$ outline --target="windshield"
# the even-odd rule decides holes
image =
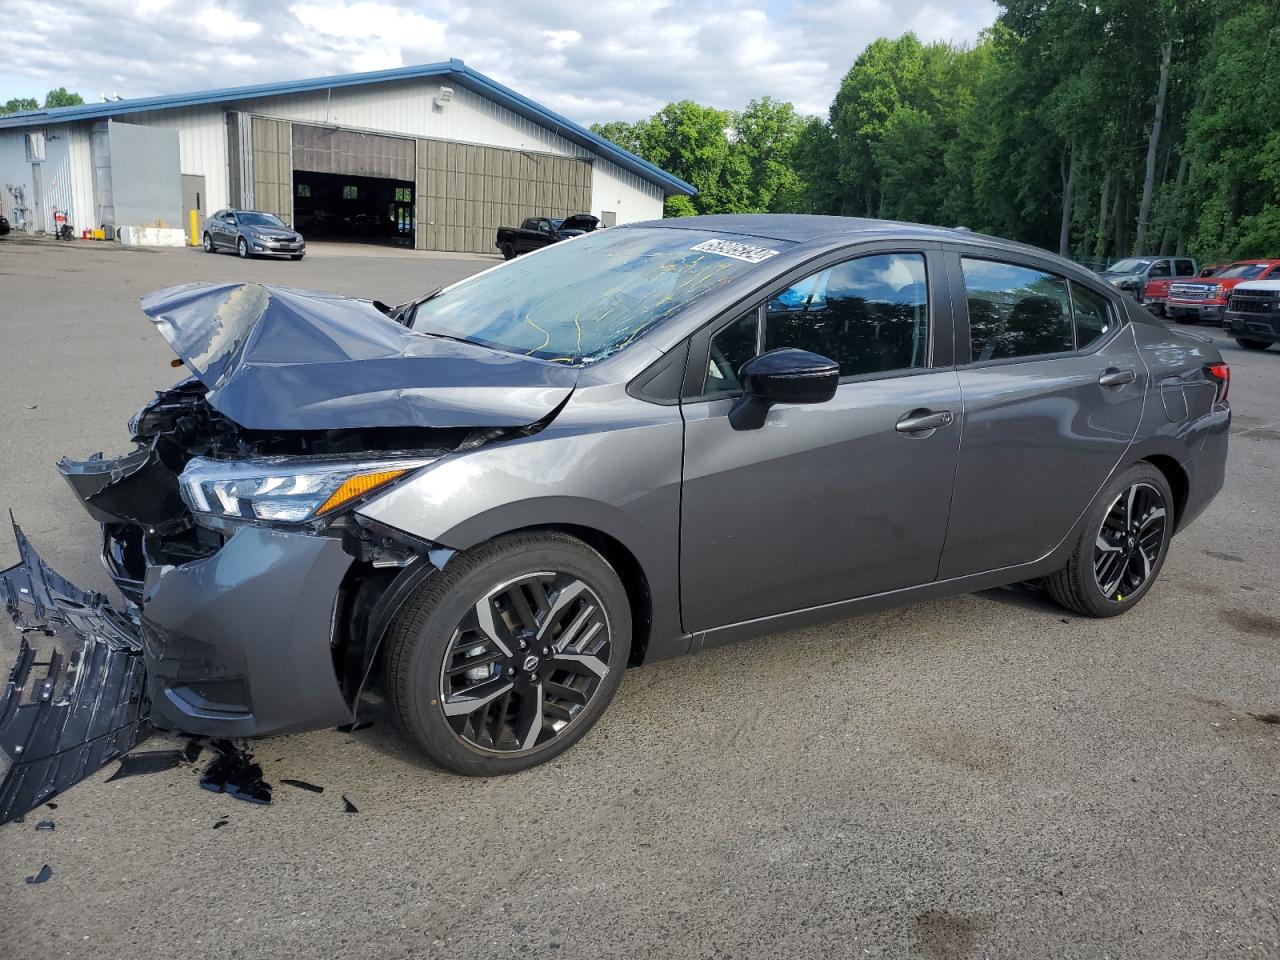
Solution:
[[[410,327],[419,332],[462,339],[514,353],[562,363],[592,363],[618,351],[656,325],[783,250],[789,242],[735,238],[704,231],[657,227],[594,231],[519,258],[460,283],[417,307]]]
[[[1152,261],[1148,259],[1129,258],[1119,261],[1107,268],[1106,272],[1114,274],[1133,274],[1141,272],[1147,268]]]
[[[286,225],[277,217],[269,213],[253,212],[241,212],[236,215],[238,221],[241,225],[258,226],[282,227]]]
[[[1224,278],[1235,279],[1240,278],[1248,280],[1258,278],[1267,268],[1268,264],[1236,264],[1215,274],[1215,278]]]

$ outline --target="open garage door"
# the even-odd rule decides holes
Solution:
[[[409,246],[414,245],[415,145],[414,140],[343,129],[294,123],[292,127],[293,193],[294,225],[309,239],[328,239],[399,244]]]

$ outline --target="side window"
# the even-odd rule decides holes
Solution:
[[[788,346],[808,350],[838,362],[842,377],[927,366],[929,359],[929,320],[925,263],[922,253],[872,255],[848,261],[805,278],[768,302],[765,321],[765,351]]]
[[[712,337],[710,344],[708,362],[703,391],[706,395],[724,392],[733,392],[741,389],[738,373],[743,365],[757,354],[759,308],[754,308],[723,328]]]
[[[1160,260],[1152,264],[1148,273],[1148,278],[1153,279],[1166,278],[1170,277],[1169,261]]]
[[[1110,304],[1106,297],[1077,283],[1071,282],[1071,291],[1078,349],[1085,349],[1105,335],[1112,327],[1114,323]]]
[[[1175,265],[1176,269],[1176,275],[1180,277],[1190,277],[1196,274],[1194,263],[1189,260],[1178,260]]]
[[[964,257],[961,261],[967,296],[972,356],[973,362],[1048,354],[1074,350],[1074,343],[1066,283],[1063,278],[1031,268],[1000,262]]]

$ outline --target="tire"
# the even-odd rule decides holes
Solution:
[[[1059,604],[1079,614],[1098,618],[1115,616],[1126,612],[1138,604],[1157,579],[1166,557],[1176,518],[1172,492],[1163,474],[1152,463],[1140,462],[1125,471],[1108,485],[1091,510],[1067,563],[1061,570],[1045,579],[1045,587]],[[1163,514],[1151,520],[1152,527],[1159,522],[1160,538],[1157,549],[1142,550],[1142,542],[1152,530],[1143,522],[1144,533],[1135,536],[1115,533],[1113,509],[1119,507],[1123,514],[1129,491],[1137,487],[1140,500],[1134,501],[1133,527],[1147,514],[1163,508]],[[1121,591],[1105,591],[1095,570],[1095,561],[1111,565],[1123,559],[1126,570],[1143,571],[1142,557],[1134,552],[1132,561],[1124,559],[1126,540],[1130,551],[1136,548],[1146,554],[1149,568],[1139,585],[1130,590],[1124,580],[1117,581]],[[1144,512],[1139,509],[1139,502],[1157,504]],[[1102,578],[1110,585],[1112,573],[1108,571]],[[1100,549],[1104,542],[1110,545],[1105,552]]]
[[[296,254],[290,256],[290,259],[295,262],[300,261],[303,259],[304,254]]]
[[[250,257],[247,241],[242,237],[237,240],[237,254],[242,259],[247,259]]]
[[[202,246],[205,253],[212,254],[216,252],[211,235],[207,232],[203,234],[202,242]]]
[[[505,261],[514,259],[517,255],[513,245],[509,242],[501,245],[500,251]]]
[[[627,593],[614,570],[601,555],[580,540],[555,532],[508,534],[453,557],[444,569],[427,579],[407,601],[389,629],[386,656],[387,689],[392,709],[404,731],[433,763],[463,775],[490,776],[514,773],[550,760],[575,744],[596,722],[616,693],[630,655],[632,623]],[[526,608],[536,607],[539,592],[549,612],[537,621],[556,632],[536,641],[530,632],[514,633],[507,627],[514,605],[500,606],[517,592],[526,599]],[[486,665],[461,673],[471,658]],[[559,699],[552,689],[576,694],[573,700]],[[488,628],[479,622],[481,611],[488,611]],[[522,593],[525,583],[537,584],[532,594]],[[569,720],[555,719],[577,708]],[[590,692],[567,689],[576,683]],[[572,599],[559,603],[567,591]]]
[[[1235,342],[1241,347],[1247,350],[1256,351],[1263,351],[1268,349],[1272,344],[1268,341],[1264,341],[1241,338],[1235,338]]]

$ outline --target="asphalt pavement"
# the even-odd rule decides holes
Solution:
[[[115,763],[0,834],[0,954],[17,958],[74,957],[641,957],[1166,958],[1280,956],[1280,726],[1280,667],[1280,348],[1251,354],[1216,335],[1232,370],[1233,431],[1227,486],[1207,512],[1175,541],[1160,581],[1136,611],[1109,621],[1081,619],[1036,596],[1001,589],[797,631],[630,671],[605,718],[576,748],[550,764],[507,779],[471,780],[435,771],[417,757],[376,702],[370,727],[351,734],[330,730],[251,744],[275,795],[267,807],[200,790],[199,763],[107,783]],[[257,280],[399,302],[495,261],[318,245],[303,262],[248,262],[191,251],[131,251],[104,244],[0,242],[0,497],[53,568],[86,589],[110,588],[98,559],[97,530],[53,468],[58,456],[127,449],[126,421],[152,393],[176,380],[171,352],[136,306],[141,294],[188,280]],[[0,624],[0,670],[13,658],[17,633]],[[0,567],[17,559],[11,533],[0,528]],[[324,787],[322,794],[283,784],[288,777]],[[46,863],[53,874],[44,884],[25,884]],[[173,748],[159,736],[140,749]]]

